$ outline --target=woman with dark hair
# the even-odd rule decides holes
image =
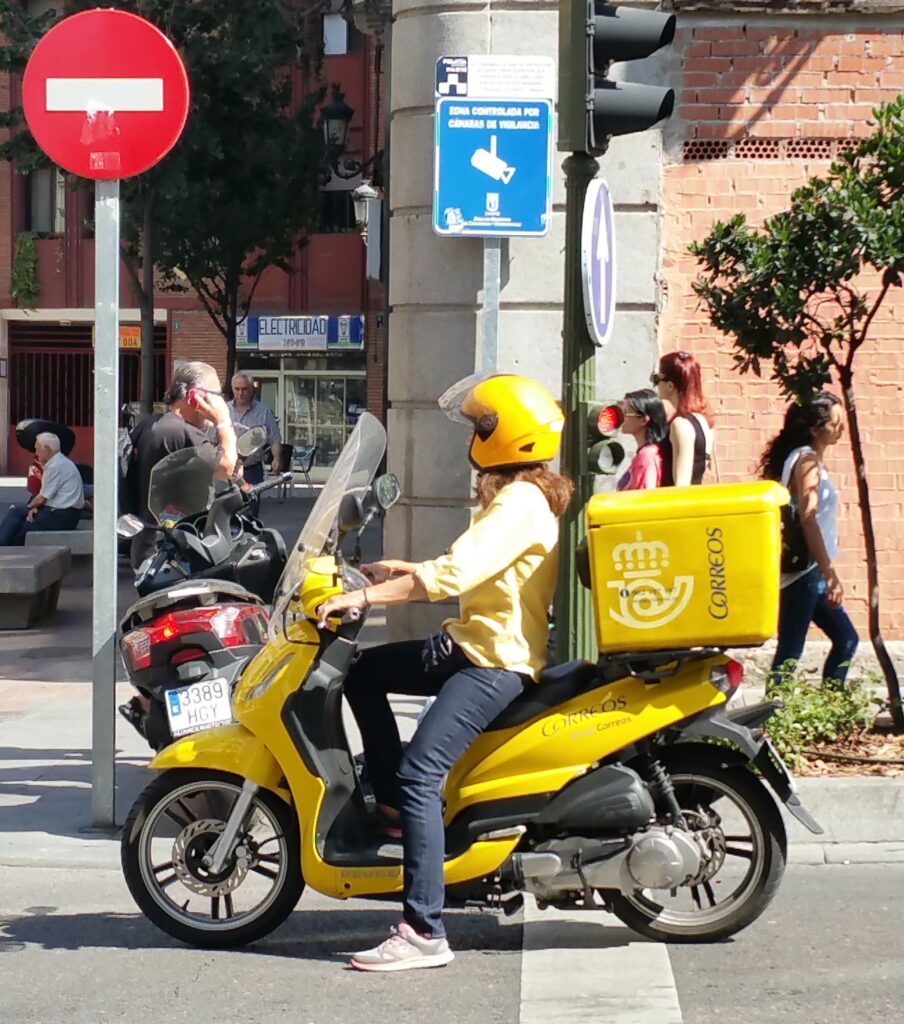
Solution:
[[[777,647],[772,665],[773,680],[786,663],[799,661],[810,624],[815,624],[830,640],[832,646],[823,668],[823,681],[843,684],[860,639],[843,607],[843,589],[832,562],[838,552],[837,529],[838,494],[824,466],[825,451],[842,437],[844,429],[842,408],[838,396],[828,392],[820,392],[806,402],[792,404],[788,407],[782,429],[767,446],[760,461],[761,476],[778,481],[790,491],[810,556],[809,564],[802,571],[782,575]]]
[[[620,431],[635,438],[638,446],[637,451],[627,471],[622,475],[617,484],[617,490],[653,489],[662,485],[663,469],[663,459],[661,445],[668,433],[668,424],[664,405],[653,389],[643,389],[627,393],[621,404],[624,420]]]
[[[449,417],[471,425],[470,463],[477,471],[477,510],[469,528],[439,557],[419,564],[389,559],[364,567],[373,584],[329,599],[318,609],[321,621],[352,608],[420,601],[459,600],[459,612],[429,639],[386,644],[363,651],[347,676],[344,691],[359,727],[378,805],[378,826],[384,834],[402,836],[404,863],[403,919],[382,944],[354,955],[350,965],[362,971],[388,972],[441,966],[453,960],[441,916],[445,897],[442,789],[444,777],[481,731],[540,674],[547,662],[548,609],[553,599],[557,575],[558,519],[570,503],[574,485],[546,465],[558,455],[564,422],[561,410],[546,388],[525,377],[501,374],[459,381],[440,397],[440,406]],[[403,754],[398,731],[388,700],[389,693],[436,697]]]
[[[669,434],[663,444],[664,471],[662,484],[682,486],[701,483],[705,472],[711,461],[714,443],[714,417],[712,409],[703,393],[700,367],[693,355],[685,351],[677,351],[665,355],[660,359],[658,371],[652,374],[651,381],[658,389],[660,398],[675,410],[670,419]]]

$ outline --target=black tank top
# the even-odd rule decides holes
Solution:
[[[696,415],[692,414],[679,414],[680,417],[690,422],[695,433],[691,484],[701,484],[707,467],[708,461],[706,450],[706,435]],[[673,469],[674,455],[670,434],[661,443],[663,458],[663,486],[675,486]]]

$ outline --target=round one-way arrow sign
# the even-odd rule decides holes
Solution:
[[[155,26],[135,15],[115,9],[97,9],[76,14],[58,23],[38,43],[26,67],[23,83],[23,104],[26,120],[38,146],[57,164],[76,175],[93,179],[122,179],[140,174],[161,160],[174,146],[184,127],[189,107],[189,83],[183,63],[173,44]]]
[[[598,346],[604,345],[611,335],[615,309],[616,244],[613,205],[607,183],[601,179],[595,179],[590,182],[586,193],[582,229],[582,271],[585,315],[589,332]]]

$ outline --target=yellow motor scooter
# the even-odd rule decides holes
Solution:
[[[675,607],[692,607],[695,591],[681,575],[666,586],[649,563],[663,560],[664,542],[645,539],[625,519],[632,541],[616,543],[612,572],[603,565],[605,544],[619,536],[619,523],[591,537],[591,580],[595,596],[612,587],[611,621],[618,630],[634,630],[635,648],[555,667],[506,709],[473,744],[446,778],[445,797],[447,902],[516,911],[527,891],[541,906],[607,908],[641,934],[670,942],[723,939],[749,924],[764,910],[780,883],[786,859],[786,834],[772,790],[811,831],[821,831],[801,805],[787,770],[763,734],[763,724],[779,706],[774,702],[727,711],[744,671],[714,643],[661,649],[651,628],[681,621]],[[389,475],[373,480],[385,450],[385,432],[377,420],[365,413],[352,433],[289,558],[273,607],[268,642],[243,672],[231,700],[234,722],[179,738],[151,762],[160,773],[137,800],[123,828],[122,861],[126,881],[139,907],[160,929],[199,947],[240,945],[267,935],[290,915],[306,885],[332,898],[398,899],[403,884],[401,847],[376,837],[370,826],[368,799],[345,735],[341,711],[343,687],[362,621],[335,621],[327,631],[316,628],[316,610],[328,596],[368,582],[340,553],[339,540],[398,499],[398,482]],[[724,531],[706,548],[711,574],[702,597],[719,617],[732,598],[725,571],[726,526],[710,518],[700,529]],[[777,536],[777,503],[775,517],[763,536]],[[619,632],[599,645],[624,643]]]

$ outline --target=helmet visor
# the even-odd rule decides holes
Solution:
[[[438,406],[451,421],[463,423],[475,429],[482,413],[490,412],[486,409],[481,410],[478,403],[472,399],[467,401],[478,384],[498,374],[486,372],[472,374],[453,384],[438,398]]]

